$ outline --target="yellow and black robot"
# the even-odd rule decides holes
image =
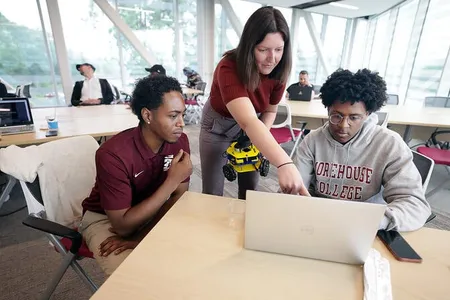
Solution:
[[[238,173],[257,171],[264,177],[268,175],[270,163],[259,151],[251,142],[246,134],[242,133],[238,138],[236,142],[234,142],[229,146],[224,155],[228,159],[227,164],[223,166],[223,172],[226,179],[233,182],[236,178]]]

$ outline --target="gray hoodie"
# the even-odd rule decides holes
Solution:
[[[429,205],[425,198],[421,177],[413,162],[412,152],[400,136],[395,132],[377,125],[378,117],[374,112],[366,120],[361,129],[354,138],[344,145],[333,139],[328,129],[328,123],[316,130],[310,132],[301,143],[297,151],[294,161],[301,174],[305,185],[310,188],[310,192],[315,196],[355,201],[384,202],[388,203],[385,215],[380,225],[380,229],[404,231],[411,231],[421,228],[431,213]]]

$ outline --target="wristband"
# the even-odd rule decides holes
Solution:
[[[292,161],[291,162],[287,162],[282,164],[276,167],[279,168],[286,165],[290,164],[294,164]]]

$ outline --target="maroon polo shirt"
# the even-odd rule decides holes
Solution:
[[[167,170],[170,165],[172,157],[176,155],[180,149],[190,153],[189,142],[187,136],[183,133],[176,143],[164,143],[158,153],[153,153],[144,140],[140,126],[123,131],[106,142],[97,150],[95,159],[97,172],[95,185],[90,194],[82,203],[84,213],[87,210],[99,213],[105,214],[105,210],[119,210],[128,208],[136,205],[153,194],[163,183],[167,177]],[[190,181],[188,177],[184,182]]]

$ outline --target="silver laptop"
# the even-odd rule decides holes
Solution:
[[[255,250],[351,264],[360,264],[364,263],[373,244],[380,223],[385,211],[385,205],[339,200],[252,191],[247,191],[245,221],[245,248]]]
[[[34,127],[32,115],[30,106],[27,98],[5,98],[2,100],[0,100],[0,132],[2,135],[24,133],[35,132]]]

